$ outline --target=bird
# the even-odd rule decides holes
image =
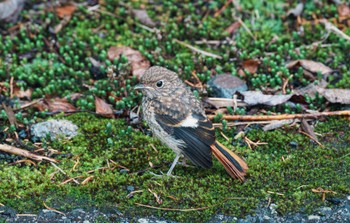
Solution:
[[[230,176],[243,182],[248,169],[246,162],[243,159],[216,140],[214,127],[206,115],[200,100],[197,99],[191,90],[190,90],[176,73],[166,68],[158,66],[153,66],[148,68],[140,79],[140,83],[133,88],[142,91],[142,114],[143,118],[147,123],[153,134],[157,138],[164,144],[175,152],[176,156],[171,166],[166,175],[171,175],[174,168],[182,155],[189,160],[195,165],[207,169],[213,166],[212,154],[216,157],[224,167]]]

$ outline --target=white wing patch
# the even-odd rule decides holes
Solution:
[[[188,117],[182,122],[181,122],[180,126],[183,127],[191,127],[193,128],[198,127],[198,119],[194,118],[192,115]]]

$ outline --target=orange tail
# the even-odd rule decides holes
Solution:
[[[221,144],[217,141],[211,147],[211,149],[214,155],[223,165],[226,170],[232,178],[236,178],[242,181],[242,183],[245,179],[244,177],[246,174],[247,169],[248,171],[248,167],[244,160],[234,153]]]

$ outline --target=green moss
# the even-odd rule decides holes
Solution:
[[[269,199],[277,205],[277,211],[282,214],[293,211],[297,211],[304,207],[303,211],[309,211],[323,204],[320,195],[310,190],[320,187],[324,189],[335,191],[336,195],[327,194],[327,197],[340,197],[350,193],[346,182],[349,182],[349,150],[350,144],[349,125],[341,119],[332,119],[317,125],[316,131],[324,136],[319,139],[325,148],[318,147],[302,134],[295,134],[295,129],[289,129],[266,132],[252,128],[247,135],[253,142],[258,140],[269,143],[251,150],[244,144],[235,148],[236,152],[245,157],[250,167],[246,182],[242,184],[228,176],[222,166],[216,160],[212,169],[208,170],[178,165],[174,171],[175,177],[156,178],[150,172],[160,173],[166,172],[174,156],[173,152],[161,145],[158,140],[145,135],[136,129],[130,129],[122,119],[113,120],[100,118],[87,114],[77,114],[65,118],[79,125],[79,135],[71,140],[50,142],[49,146],[63,153],[54,157],[61,161],[58,165],[67,175],[60,173],[49,163],[39,163],[37,167],[27,164],[11,166],[5,163],[1,164],[0,180],[8,183],[0,185],[2,193],[0,202],[21,212],[34,212],[43,207],[43,202],[51,207],[64,211],[78,207],[87,208],[94,206],[102,209],[107,206],[117,207],[121,212],[131,216],[145,216],[152,215],[180,221],[208,220],[213,214],[218,213],[239,216],[244,216]],[[190,209],[208,207],[204,210],[185,212],[155,210],[137,206],[137,203],[166,208]],[[73,182],[61,183],[74,176],[80,182],[90,176],[94,177],[87,183],[78,185]],[[139,192],[127,199],[129,185]],[[162,204],[157,203],[156,199],[152,193],[156,193],[160,197]],[[150,164],[160,168],[150,170]],[[233,132],[229,130],[224,133],[228,135]],[[152,148],[151,144],[155,145],[156,151]],[[224,142],[229,148],[228,142]]]

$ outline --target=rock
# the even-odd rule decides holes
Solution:
[[[58,213],[55,212],[51,210],[45,209],[44,209],[41,211],[40,212],[38,216],[38,219],[53,219],[57,217]]]
[[[309,215],[308,218],[309,221],[314,222],[318,222],[319,221],[321,217],[318,215]]]
[[[70,121],[64,120],[49,120],[47,121],[35,124],[31,127],[31,135],[35,138],[44,139],[42,138],[50,137],[51,140],[56,138],[60,136],[63,136],[67,138],[71,138],[77,135],[78,133],[77,134],[78,127]]]
[[[16,217],[16,213],[17,214],[15,210],[9,207],[5,206],[0,206],[0,221],[2,217],[11,218],[12,218]]]
[[[212,88],[213,89],[213,93],[215,97],[226,98],[232,98],[233,95],[238,91],[242,92],[247,91],[248,87],[247,88],[246,82],[237,77],[233,76],[229,74],[221,74],[223,75],[218,75],[214,77],[208,81],[208,87]]]

